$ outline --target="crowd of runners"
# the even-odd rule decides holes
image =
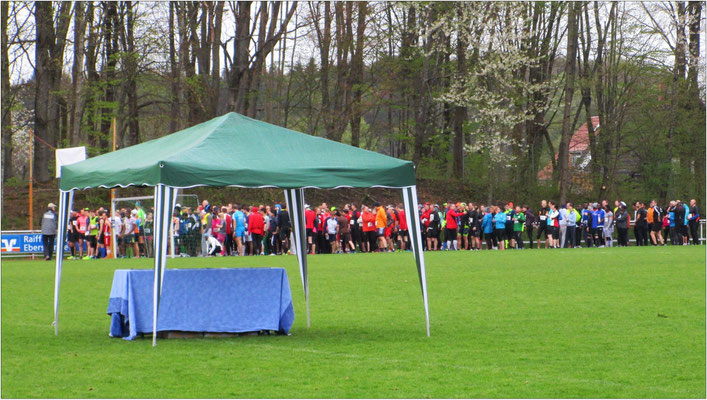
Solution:
[[[618,199],[611,207],[607,201],[577,205],[570,202],[561,205],[542,200],[538,209],[508,202],[491,205],[467,203],[420,204],[415,221],[420,224],[423,249],[427,251],[458,250],[605,247],[620,246],[628,246],[631,228],[636,246],[680,245],[699,244],[698,228],[701,217],[694,198],[689,204],[679,200],[671,201],[663,209],[655,200],[648,203],[636,202],[628,206]],[[255,206],[236,204],[215,206],[204,200],[197,208],[177,206],[173,214],[174,254],[182,256],[218,256],[277,255],[290,254],[292,223],[287,207],[280,204]],[[347,204],[340,208],[323,203],[315,207],[305,205],[307,250],[309,254],[410,251],[410,234],[403,204],[385,205],[376,202],[369,205]],[[110,255],[112,230],[116,238],[116,257],[150,257],[153,244],[153,216],[137,202],[134,208],[120,209],[111,217],[106,209],[71,211],[68,229],[68,242],[71,252],[70,259],[94,259]]]

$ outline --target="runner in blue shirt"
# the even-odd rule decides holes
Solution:
[[[590,204],[585,204],[584,208],[582,212],[582,224],[584,235],[585,241],[588,248],[592,247],[594,234],[593,215],[594,214],[589,205]]]
[[[603,231],[605,216],[605,211],[599,207],[598,203],[594,203],[593,206],[594,208],[592,221],[595,228],[594,242],[601,248],[604,247],[604,240]]]
[[[505,233],[506,221],[506,215],[503,211],[503,206],[499,205],[496,210],[496,213],[494,217],[495,229],[495,233],[497,238],[499,250],[504,250]]]
[[[234,232],[236,240],[236,243],[239,255],[244,256],[245,247],[243,241],[245,234],[245,215],[242,210],[245,206],[240,207],[236,206],[237,211],[235,211],[233,215],[233,219],[235,223],[235,228]]]

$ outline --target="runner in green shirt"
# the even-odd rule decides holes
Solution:
[[[515,239],[515,244],[517,249],[524,249],[524,244],[521,235],[525,222],[525,214],[521,210],[521,206],[515,206],[515,212],[513,218],[513,232]]]

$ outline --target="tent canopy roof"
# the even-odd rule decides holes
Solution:
[[[101,187],[152,186],[159,184],[180,188],[199,186],[217,186],[299,188],[306,187],[325,188],[348,187],[386,187],[401,188],[415,185],[415,174],[412,162],[406,161],[273,125],[231,112],[224,115],[163,137],[62,167],[60,183],[60,190],[84,189]]]

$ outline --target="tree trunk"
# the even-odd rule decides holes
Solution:
[[[319,44],[320,58],[320,74],[321,104],[321,114],[325,129],[325,136],[331,138],[333,134],[331,107],[329,93],[329,83],[330,65],[329,61],[331,37],[331,16],[330,1],[324,2],[324,26],[320,29],[318,20],[315,25]]]
[[[87,80],[85,85],[88,89],[84,95],[83,105],[81,114],[82,118],[81,129],[88,145],[97,146],[96,132],[99,128],[100,118],[100,114],[98,110],[100,85],[100,77],[97,69],[97,65],[100,37],[99,31],[100,21],[94,25],[94,2],[88,2],[86,12],[86,21],[88,33],[86,42],[85,61],[85,68],[87,75]]]
[[[81,96],[83,85],[83,76],[82,76],[84,56],[84,44],[86,21],[83,2],[74,2],[74,34],[72,74],[72,87],[69,104],[69,127],[68,132],[70,139],[70,144],[77,144],[76,140],[79,138],[81,125]]]
[[[353,90],[351,128],[351,146],[360,147],[360,132],[362,113],[362,106],[361,102],[362,98],[363,72],[364,67],[363,62],[363,54],[365,35],[367,8],[367,2],[362,1],[357,2],[358,10],[355,51],[352,60],[352,76],[351,83]]]
[[[137,67],[138,55],[135,51],[134,29],[135,19],[135,14],[133,10],[133,5],[131,1],[126,1],[126,13],[127,17],[126,22],[126,42],[125,55],[123,56],[126,81],[126,89],[128,108],[127,116],[128,122],[128,133],[125,137],[125,146],[137,145],[140,141],[138,103],[137,99],[138,95],[137,90]]]
[[[111,1],[107,1],[102,3],[104,8],[103,29],[103,45],[105,50],[102,70],[105,88],[103,102],[103,106],[101,110],[100,131],[97,144],[101,152],[109,149],[109,141],[112,119],[116,115],[115,100],[117,79],[116,68],[119,54],[118,33],[118,17],[117,4]],[[118,143],[123,143],[123,130],[118,128]]]
[[[250,35],[250,10],[252,1],[241,1],[237,4],[236,27],[234,45],[234,55],[233,66],[231,70],[231,75],[230,84],[232,107],[236,112],[245,114],[246,93],[245,89],[248,78],[248,67],[250,55],[249,49],[251,36]]]
[[[2,77],[1,81],[2,121],[2,146],[3,150],[2,157],[2,183],[6,182],[8,178],[13,177],[12,162],[13,147],[12,138],[12,117],[11,112],[14,101],[14,97],[11,92],[9,66],[8,47],[8,37],[7,33],[10,2],[2,2],[0,5],[0,26],[1,42],[0,46],[1,67],[1,73]]]
[[[56,148],[59,129],[59,105],[61,74],[67,32],[70,20],[71,2],[61,2],[57,11],[56,30],[54,23],[54,11],[52,2],[36,2],[35,7],[36,34],[35,55],[35,122],[34,135]],[[53,169],[54,151],[48,146],[38,141],[35,142],[33,178],[41,182],[47,181],[53,178],[49,168]]]
[[[177,54],[175,42],[175,16],[176,4],[173,2],[169,2],[169,26],[168,30],[170,75],[171,80],[170,84],[171,94],[170,121],[170,131],[175,132],[181,129],[181,101],[180,88],[181,84],[180,69],[180,63],[177,62]]]
[[[699,86],[698,82],[700,53],[700,30],[702,5],[702,1],[689,1],[688,8],[689,50],[688,71],[688,89],[690,96],[690,101],[694,101],[701,105],[702,109],[705,106],[699,96]]]
[[[220,86],[221,68],[219,50],[221,46],[221,37],[224,7],[225,1],[218,1],[216,5],[212,33],[210,38],[212,71],[211,72],[211,81],[209,87],[210,112],[212,117],[220,114],[220,110],[218,109],[220,94]]]
[[[572,3],[568,5],[568,24],[567,51],[565,67],[565,73],[566,79],[562,128],[558,159],[559,173],[559,194],[560,204],[565,204],[567,197],[567,193],[570,181],[569,160],[570,156],[569,151],[569,145],[572,134],[570,123],[572,102],[574,93],[575,67],[577,44],[578,39],[577,18],[577,8],[581,7],[581,3]]]
[[[458,179],[464,178],[464,125],[467,115],[467,111],[466,107],[456,105],[454,111],[454,129],[455,135],[454,140],[453,163],[453,176]],[[457,38],[457,68],[458,80],[463,87],[465,78],[467,73],[466,68],[466,58],[467,44],[461,33]]]

